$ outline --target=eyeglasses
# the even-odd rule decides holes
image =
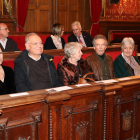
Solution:
[[[1,30],[8,30],[8,28],[4,28],[6,29],[0,29]]]
[[[38,45],[44,45],[44,43],[40,42],[37,42],[33,43],[27,43],[35,46]]]

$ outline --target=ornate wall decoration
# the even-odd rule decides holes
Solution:
[[[16,26],[18,26],[24,30],[24,28],[17,24],[17,22],[14,18],[11,12],[12,7],[9,1],[5,0],[4,1],[4,3],[7,11],[10,17]]]
[[[76,128],[77,135],[76,133],[76,139],[81,139],[82,138],[86,139],[86,137],[87,125],[90,123],[85,121],[81,121],[79,122],[75,125],[74,125]]]
[[[140,20],[140,0],[120,0],[118,4],[116,4],[110,3],[110,0],[106,0],[106,7],[105,14],[106,12],[105,17],[106,19],[117,20]]]
[[[125,131],[127,131],[131,129],[131,115],[133,111],[126,110],[126,112],[124,113],[122,113],[123,118],[122,119],[122,129]]]

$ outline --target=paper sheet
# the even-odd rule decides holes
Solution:
[[[60,87],[48,89],[46,89],[46,91],[55,92],[64,91],[65,90],[74,89],[72,87],[66,86],[62,86]]]
[[[29,93],[25,92],[21,93],[11,94],[8,95],[12,97],[20,96],[29,95]]]
[[[78,87],[91,85],[92,84],[86,83],[84,84],[78,84],[74,86],[77,86]]]
[[[101,83],[99,82],[106,83],[112,83],[117,82],[119,81],[112,79],[110,79],[108,80],[96,81],[93,82],[97,83]]]
[[[121,81],[127,80],[130,80],[132,78],[126,77],[124,78],[117,79]]]

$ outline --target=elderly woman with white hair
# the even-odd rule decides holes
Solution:
[[[131,76],[140,75],[140,62],[138,58],[134,56],[132,56],[134,49],[135,44],[133,39],[130,37],[128,38],[124,38],[121,44],[121,46],[122,54],[121,54],[115,59],[114,64],[115,74],[116,78],[126,77]]]
[[[80,43],[76,42],[72,42],[65,44],[64,51],[65,55],[59,64],[58,63],[57,70],[58,74],[60,79],[61,79],[61,83],[64,85],[73,85],[78,83],[80,77],[81,79],[86,73],[91,72],[89,66],[87,64],[86,60],[85,60],[81,58],[82,54],[81,49],[82,49],[82,45]],[[93,81],[96,80],[95,76],[93,75],[95,74],[91,75],[90,74],[90,78],[94,79],[93,80]]]

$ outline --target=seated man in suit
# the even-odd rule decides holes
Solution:
[[[60,82],[59,84],[59,79],[55,66],[53,62],[53,56],[46,54],[43,53],[43,44],[41,38],[35,33],[28,33],[25,38],[25,42],[26,50],[22,51],[19,56],[15,59],[14,63],[15,63],[14,71],[15,75],[15,80],[16,88],[17,92],[22,92],[36,90],[49,88],[61,86]]]
[[[102,80],[114,79],[115,77],[113,62],[112,57],[110,55],[106,54],[105,55],[105,51],[107,47],[108,42],[107,41],[105,36],[101,35],[96,35],[93,40],[93,47],[95,51],[91,55],[86,58],[87,62],[91,69],[94,73],[95,76],[99,81]]]
[[[81,25],[79,21],[76,21],[72,23],[71,26],[73,33],[73,34],[68,37],[68,42],[77,42],[81,43],[83,47],[92,47],[93,46],[92,43],[93,38],[92,37],[89,33],[85,32],[82,32],[82,30]]]
[[[0,45],[2,49],[3,52],[14,51],[19,51],[18,46],[17,48],[17,43],[13,40],[9,38],[8,37],[9,30],[6,24],[2,23],[0,23]]]

